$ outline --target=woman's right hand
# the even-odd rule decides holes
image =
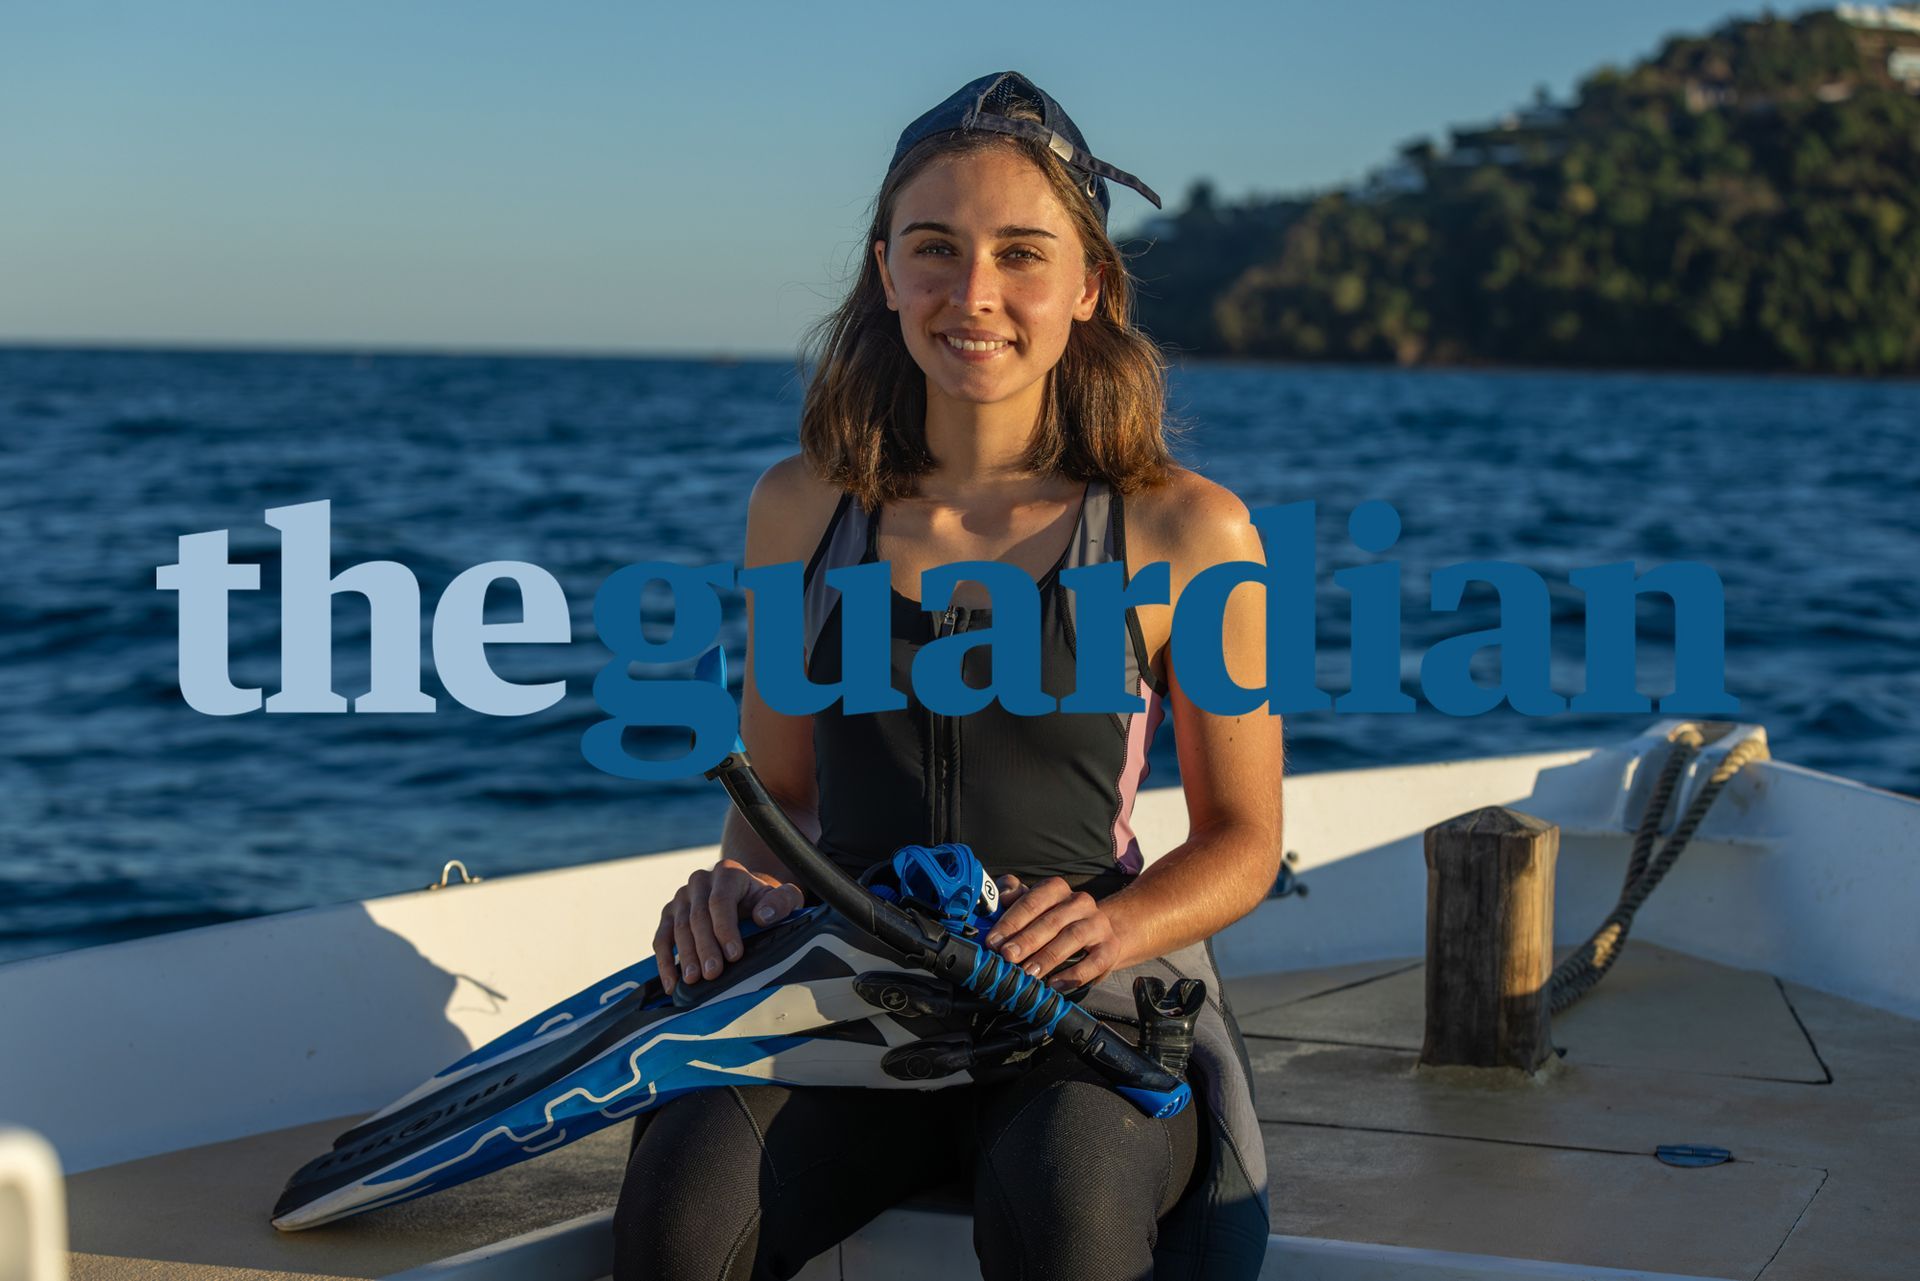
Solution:
[[[723,858],[714,868],[698,870],[664,908],[653,944],[663,990],[670,994],[683,977],[687,982],[718,977],[727,961],[740,959],[744,951],[737,921],[750,914],[758,924],[768,925],[803,907],[805,897],[798,886],[752,870],[732,858]]]

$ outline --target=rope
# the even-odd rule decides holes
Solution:
[[[1738,743],[1727,755],[1700,790],[1656,856],[1652,849],[1670,808],[1678,781],[1707,741],[1698,725],[1686,722],[1668,736],[1674,746],[1660,772],[1636,833],[1622,892],[1617,905],[1590,938],[1554,968],[1549,984],[1550,1012],[1558,1015],[1592,989],[1619,958],[1635,915],[1689,843],[1723,786],[1750,761],[1768,756],[1764,739],[1756,736]]]

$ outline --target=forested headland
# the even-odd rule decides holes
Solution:
[[[1178,210],[1151,222],[1128,248],[1142,282],[1141,323],[1175,354],[1431,365],[1524,364],[1895,374],[1920,372],[1920,15],[1851,10],[1735,22],[1707,35],[1674,38],[1637,66],[1592,72],[1565,104],[1539,98],[1487,127],[1450,129],[1447,141],[1414,140],[1360,185],[1310,196],[1222,202],[1207,182],[1195,184]]]

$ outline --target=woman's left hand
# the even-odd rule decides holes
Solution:
[[[1111,919],[1091,895],[1071,889],[1061,877],[1051,877],[1028,887],[1010,875],[999,878],[1003,914],[986,939],[986,945],[1030,974],[1044,977],[1055,990],[1067,990],[1094,982],[1116,967],[1122,947]],[[1084,949],[1086,955],[1068,969],[1052,973],[1070,957]]]

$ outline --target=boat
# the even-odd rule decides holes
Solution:
[[[1758,755],[1715,784],[1733,744],[1764,742],[1759,727],[1704,723],[1667,823],[1712,787],[1704,817],[1639,910],[1602,980],[1550,1020],[1552,1052],[1535,1068],[1424,1063],[1430,954],[1428,830],[1496,806],[1551,826],[1559,835],[1549,896],[1554,960],[1573,957],[1618,904],[1636,830],[1682,722],[1661,721],[1635,737],[1581,748],[1300,775],[1286,780],[1286,866],[1272,897],[1214,941],[1228,996],[1245,1031],[1272,1176],[1273,1231],[1262,1276],[1335,1281],[1462,1278],[1907,1278],[1920,1264],[1920,826],[1920,800]],[[611,1270],[610,1220],[630,1140],[624,1124],[452,1190],[293,1235],[274,1231],[268,1216],[288,1175],[344,1129],[536,1011],[647,953],[658,904],[716,853],[708,846],[514,876],[442,878],[430,888],[18,961],[0,967],[0,1277],[54,1278],[542,1278],[595,1281]],[[806,1281],[976,1277],[965,1200],[936,1192],[889,1211],[801,1273]],[[1187,835],[1179,790],[1142,791],[1133,823],[1144,850],[1169,850]]]

